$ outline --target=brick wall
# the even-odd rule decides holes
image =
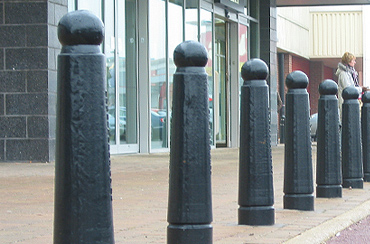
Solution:
[[[310,62],[310,107],[311,109],[310,114],[313,114],[318,112],[318,100],[320,96],[318,89],[318,88],[320,84],[324,79],[324,73],[325,75],[323,62]]]
[[[271,136],[271,141],[272,145],[276,145],[278,140],[278,127],[277,100],[277,38],[276,31],[277,27],[276,20],[277,16],[276,9],[276,0],[260,0],[259,3],[260,17],[259,21],[260,29],[260,58],[266,62],[269,67],[269,75],[268,80],[270,91],[270,104]]]
[[[60,51],[60,45],[57,38],[57,24],[61,16],[67,13],[67,0],[41,1],[28,1],[19,2],[13,1],[0,1],[0,48],[0,161],[38,161],[45,162],[54,160],[55,148],[56,81],[56,57]]]

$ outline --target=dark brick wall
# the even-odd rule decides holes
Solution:
[[[57,36],[57,25],[60,18],[67,13],[67,0],[30,0],[16,1],[0,0],[0,122],[0,161],[37,161],[46,162],[54,160],[55,150],[56,76],[56,58],[60,51],[60,46]]]
[[[277,80],[278,73],[277,68],[277,33],[276,31],[277,27],[276,18],[277,20],[276,0],[260,0],[259,12],[260,36],[260,58],[266,62],[269,67],[269,73],[268,81],[270,90],[270,94],[271,132],[271,141],[272,145],[276,145],[278,140],[278,124],[277,101]]]
[[[290,73],[296,70],[300,70],[306,73],[309,78],[309,83],[308,90],[310,98],[310,114],[317,113],[318,107],[318,102],[319,96],[318,87],[320,83],[324,80],[324,66],[322,62],[315,62],[307,60],[303,58],[296,57],[288,53],[284,55],[284,78]],[[287,89],[285,86],[285,95],[287,91]]]
[[[318,100],[320,96],[318,89],[319,86],[321,82],[325,79],[324,76],[324,66],[323,62],[312,62],[311,60],[310,65],[310,106],[311,110],[310,113],[313,114],[318,112]]]

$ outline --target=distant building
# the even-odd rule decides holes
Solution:
[[[368,50],[369,46],[367,39],[369,39],[369,32],[366,27],[367,19],[369,15],[369,9],[368,5],[351,5],[347,6],[331,6],[309,7],[277,8],[277,27],[278,39],[277,46],[279,61],[279,70],[284,71],[278,82],[280,87],[284,85],[284,78],[289,73],[295,70],[300,70],[306,73],[310,80],[308,89],[310,94],[311,114],[317,113],[317,104],[319,96],[318,87],[321,82],[326,79],[332,79],[338,81],[335,72],[343,54],[347,51],[353,53],[356,57],[356,63],[355,67],[359,74],[360,84],[366,86],[370,85],[369,63],[365,57],[369,58]]]

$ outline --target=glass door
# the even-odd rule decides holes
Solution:
[[[214,127],[216,138],[216,147],[226,147],[228,143],[228,118],[229,80],[229,75],[228,68],[229,70],[228,59],[228,22],[220,18],[215,17],[215,44],[214,48],[215,52],[214,59],[215,57],[215,77],[214,81],[215,83],[214,87],[215,91],[214,104],[214,114],[215,112],[214,121]]]
[[[105,33],[104,52],[107,58],[107,85],[108,119],[110,132],[109,134],[111,149],[111,153],[117,153],[138,152],[138,144],[137,91],[137,45],[136,24],[136,1],[123,0],[117,1],[105,1],[105,16],[104,20],[105,24]]]

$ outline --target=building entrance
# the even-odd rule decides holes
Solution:
[[[228,107],[229,101],[229,54],[228,50],[229,40],[228,35],[229,37],[229,23],[226,21],[216,16],[215,21],[215,48],[214,46],[215,54],[214,56],[215,60],[215,77],[214,112],[215,118],[214,116],[215,125],[214,127],[216,139],[216,147],[227,147],[228,145],[229,129],[228,131],[229,119],[229,111]]]

